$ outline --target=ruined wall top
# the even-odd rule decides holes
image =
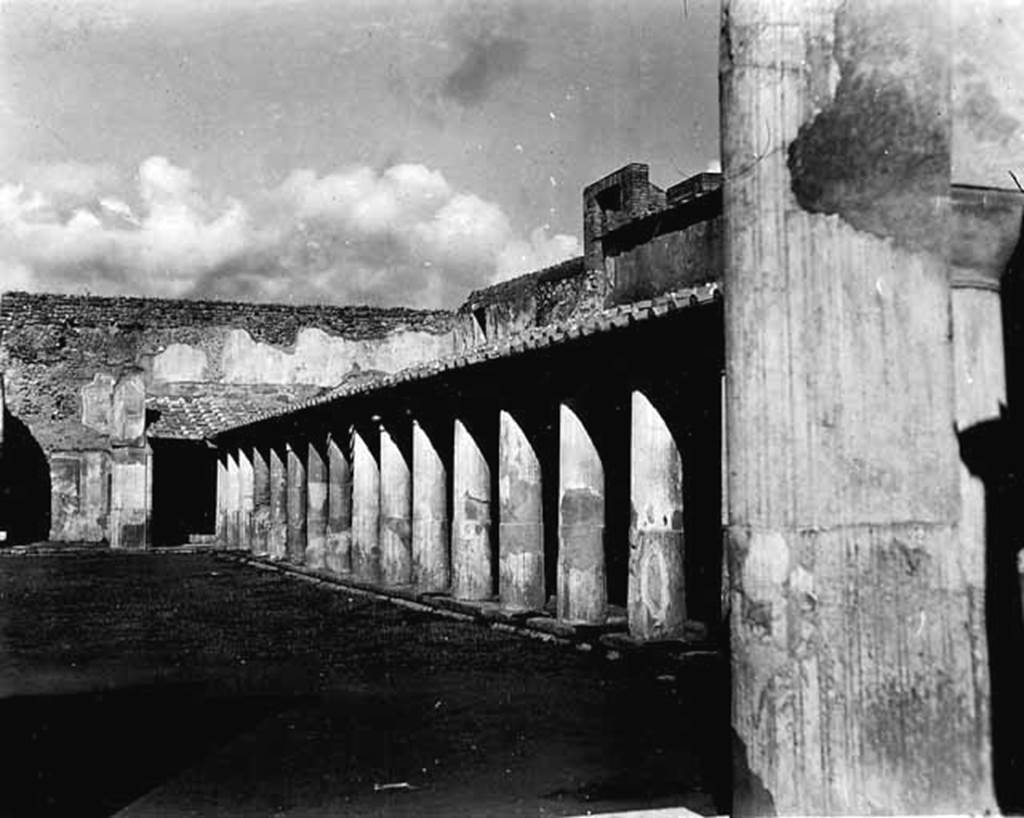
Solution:
[[[115,384],[128,373],[138,373],[148,401],[164,397],[174,406],[198,395],[221,395],[222,387],[249,387],[254,399],[236,398],[240,406],[258,402],[261,386],[279,386],[274,395],[309,394],[310,390],[331,387],[362,370],[393,371],[452,352],[455,313],[440,310],[426,311],[404,308],[305,306],[135,298],[118,298],[14,292],[0,295],[0,366],[6,373],[9,406],[44,452],[107,450],[115,428],[111,409]]]
[[[647,164],[630,163],[586,187],[583,192],[584,255],[551,267],[473,291],[459,309],[455,344],[460,351],[496,342],[536,328],[584,320],[607,308],[652,298],[720,280],[722,270],[720,173],[698,173],[664,190],[650,182]]]
[[[158,328],[194,326],[214,326],[244,328],[254,340],[281,345],[294,344],[300,328],[317,327],[331,334],[357,339],[378,337],[396,329],[411,329],[434,333],[450,332],[455,314],[446,310],[420,310],[404,307],[301,305],[129,297],[113,297],[17,292],[0,293],[0,335],[11,328],[26,324],[65,324],[83,327]]]

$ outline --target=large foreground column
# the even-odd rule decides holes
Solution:
[[[928,0],[785,2],[730,0],[723,18],[722,94],[729,481],[729,528],[735,814],[954,813],[991,810],[985,637],[972,600],[984,590],[973,585],[958,527],[960,497],[954,415],[948,257],[950,156],[948,7]]]
[[[297,565],[303,564],[305,555],[307,528],[306,510],[307,500],[307,487],[305,463],[301,453],[289,443],[286,448],[287,508],[286,551],[288,560]]]
[[[490,599],[493,595],[493,565],[491,531],[491,472],[483,451],[472,433],[461,420],[456,420],[454,426],[452,543],[451,552],[452,574],[451,596],[459,599],[474,600]]]
[[[561,404],[559,416],[559,545],[558,568],[558,618],[583,623],[604,623],[607,613],[607,592],[604,547],[605,507],[605,482],[603,464],[589,433],[576,412],[566,404]]]
[[[352,507],[352,475],[347,441],[342,449],[333,437],[329,437],[327,449],[328,453],[328,511],[326,541],[326,568],[336,573],[346,573],[351,571]]]
[[[499,544],[499,594],[502,605],[509,608],[541,610],[545,602],[544,541],[541,465],[532,443],[510,413],[503,410],[500,414],[499,445],[499,498],[500,514],[498,540]]]
[[[683,521],[683,464],[677,445],[663,417],[642,392],[634,391],[632,395],[630,475],[631,519],[628,597],[628,617],[630,633],[640,639],[661,639],[681,636],[686,618],[686,603],[684,566],[685,548]]]
[[[407,460],[391,430],[382,425],[380,429],[380,507],[379,530],[383,581],[389,585],[404,585],[412,582],[411,526],[411,475]]]
[[[321,569],[326,567],[326,548],[328,505],[328,481],[327,464],[323,453],[319,447],[310,442],[307,451],[307,527],[304,563],[308,567]]]
[[[412,545],[413,577],[418,589],[425,592],[447,592],[450,583],[449,532],[447,505],[447,475],[444,463],[431,437],[419,422],[414,421],[412,447],[413,468],[412,491]]]
[[[270,468],[267,450],[254,445],[251,451],[253,468],[253,508],[252,523],[253,539],[252,552],[256,555],[267,555],[269,551],[269,544],[271,505],[271,495]]]
[[[379,543],[379,490],[380,474],[378,461],[363,432],[353,427],[352,438],[353,497],[352,502],[352,545],[351,552],[352,570],[355,578],[367,582],[379,583],[381,579],[381,559]]]
[[[270,525],[268,541],[270,557],[279,561],[287,556],[287,508],[288,502],[286,457],[282,448],[275,445],[269,452],[270,476]]]

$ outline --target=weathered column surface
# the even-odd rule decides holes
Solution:
[[[660,639],[682,636],[687,614],[684,565],[685,561],[683,463],[675,441],[662,415],[641,391],[632,393],[631,422],[630,481],[631,515],[628,596],[628,617],[630,633],[639,639]]]
[[[281,448],[275,446],[269,450],[270,482],[270,524],[268,536],[268,547],[271,558],[278,560],[285,559],[287,554],[287,513],[288,499],[286,458]]]
[[[566,404],[561,404],[559,414],[559,539],[557,612],[560,619],[583,623],[603,623],[607,615],[607,592],[604,547],[605,509],[605,485],[603,464],[589,433],[576,412]]]
[[[443,461],[428,433],[419,422],[413,421],[412,444],[413,473],[412,482],[412,545],[413,579],[418,589],[425,592],[440,592],[448,590],[450,582],[449,544],[450,540],[447,506],[447,472]]]
[[[953,190],[954,232],[952,255],[952,321],[956,401],[956,428],[962,432],[1000,418],[1000,408],[1008,403],[1004,354],[1003,307],[1000,296],[1000,284],[1020,237],[1022,196],[1016,192],[956,186]],[[961,537],[967,553],[978,556],[973,565],[974,582],[981,586],[986,537],[985,487],[980,477],[973,475],[962,462],[960,467],[961,511]]]
[[[269,551],[269,541],[271,506],[271,493],[270,470],[267,450],[254,446],[251,450],[253,472],[252,553],[256,555],[267,555]]]
[[[217,452],[216,489],[216,507],[215,534],[219,545],[224,546],[227,541],[227,516],[228,478],[227,457],[224,449]]]
[[[136,372],[120,377],[114,388],[112,404],[112,417],[110,487],[111,491],[108,525],[108,538],[112,548],[136,549],[149,547],[150,543],[152,496],[152,451],[145,437],[145,386],[142,376]]]
[[[389,585],[401,585],[410,584],[412,579],[411,528],[411,473],[406,457],[391,431],[382,425],[380,429],[380,502],[379,535],[383,581]]]
[[[368,582],[380,582],[382,577],[381,557],[379,543],[379,490],[380,474],[378,461],[362,432],[354,428],[352,434],[352,544],[351,553],[352,571],[356,579]]]
[[[252,551],[253,546],[252,525],[252,520],[254,505],[254,471],[252,462],[250,458],[251,450],[247,447],[238,449],[238,471],[239,539],[238,547]]]
[[[461,420],[456,420],[454,426],[453,497],[451,560],[452,576],[451,593],[454,598],[470,600],[483,600],[493,597],[493,565],[491,531],[491,472],[485,456],[477,440]]]
[[[725,222],[725,322],[728,402],[729,516],[734,814],[947,813],[992,809],[985,634],[973,600],[985,590],[975,586],[958,529],[960,506],[950,326],[949,255],[950,116],[948,8],[925,0],[794,2],[729,0],[723,20],[721,100]]]
[[[300,565],[304,562],[306,545],[307,529],[306,507],[307,499],[306,465],[302,453],[289,443],[286,448],[287,515],[286,550],[288,561]]]
[[[311,442],[308,446],[307,459],[307,527],[304,565],[313,568],[326,568],[326,546],[328,507],[328,481],[327,464],[322,450]]]
[[[544,540],[541,464],[533,445],[511,413],[502,410],[500,414],[498,479],[500,515],[498,531],[499,551],[499,597],[503,606],[514,609],[542,610],[545,602]]]
[[[148,515],[149,503],[149,481],[151,458],[146,448],[138,446],[116,446],[112,448],[111,469],[111,498],[109,540],[112,549],[143,549],[149,545]]]
[[[346,573],[351,571],[352,509],[352,475],[347,441],[342,449],[333,437],[329,437],[327,446],[328,458],[328,509],[326,539],[326,568],[336,573]]]
[[[226,459],[227,469],[226,492],[226,534],[225,543],[228,548],[235,549],[240,547],[240,497],[239,493],[240,481],[238,451],[233,446],[227,453]]]

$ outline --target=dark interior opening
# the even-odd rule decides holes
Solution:
[[[486,309],[481,307],[473,310],[472,315],[478,329],[480,337],[486,340],[487,338],[487,314]]]
[[[153,439],[152,443],[153,451],[152,505],[152,542],[158,546],[188,544],[191,534],[210,535],[215,533],[216,472],[216,453],[202,441]]]
[[[627,606],[629,564],[630,492],[630,429],[629,392],[622,390],[609,400],[602,423],[601,442],[595,440],[600,452],[605,474],[605,562],[608,604],[623,607]]]
[[[615,212],[622,209],[622,194],[620,185],[613,185],[601,191],[596,194],[596,201],[603,212]]]
[[[7,532],[6,546],[48,540],[51,524],[51,480],[48,462],[45,454],[27,426],[4,408],[3,447],[0,456],[0,529]]]

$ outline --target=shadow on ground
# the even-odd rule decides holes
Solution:
[[[714,814],[728,807],[713,796],[727,792],[727,686],[721,665],[698,667],[672,674],[631,660],[607,661],[602,657],[331,590],[207,555],[83,555],[5,558],[0,576],[0,750],[5,760],[0,812],[16,815],[210,815],[566,815],[673,806]]]
[[[247,730],[285,705],[285,699],[264,696],[208,697],[200,685],[154,685],[124,689],[59,695],[14,696],[0,701],[0,756],[6,759],[0,809],[5,814],[42,816],[47,815],[108,816],[241,731]]]

